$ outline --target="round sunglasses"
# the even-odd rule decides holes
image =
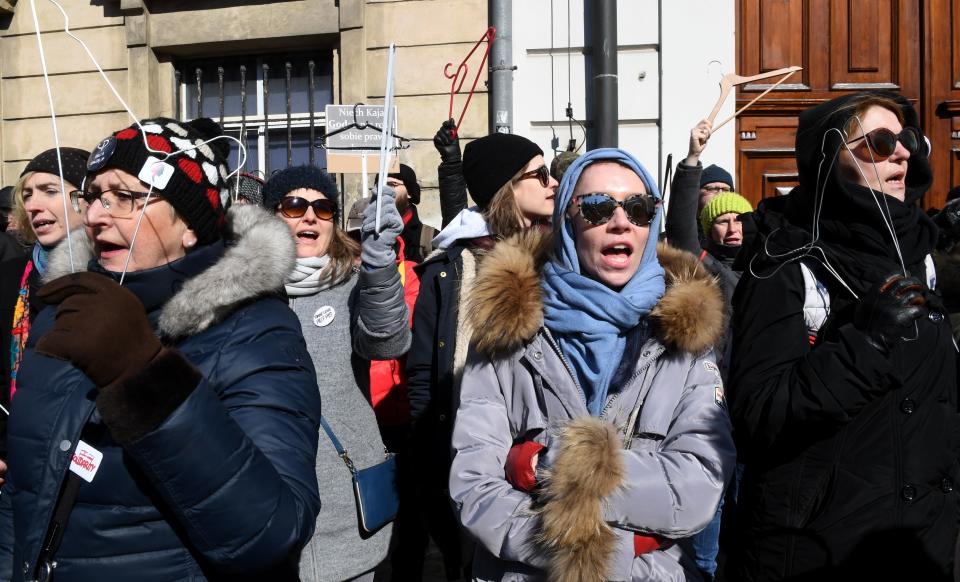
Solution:
[[[576,201],[581,216],[589,223],[593,225],[602,225],[610,220],[618,207],[623,209],[629,222],[640,227],[648,226],[655,217],[660,201],[647,194],[631,194],[621,202],[606,193],[599,192],[585,194],[578,197]]]
[[[879,128],[865,134],[852,140],[845,142],[849,145],[864,140],[872,151],[877,155],[884,158],[892,156],[896,149],[898,140],[911,155],[917,154],[919,150],[920,139],[915,128],[911,127],[906,127],[898,135],[888,128]]]
[[[324,220],[332,220],[335,213],[335,206],[333,202],[324,198],[309,201],[304,198],[297,196],[288,196],[281,199],[279,205],[279,209],[282,215],[289,218],[302,218],[306,213],[308,208],[312,207],[317,218]]]

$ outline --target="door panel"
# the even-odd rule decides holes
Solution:
[[[924,47],[926,82],[922,114],[924,118],[924,129],[932,143],[931,162],[934,174],[934,183],[924,203],[929,207],[942,207],[948,192],[952,186],[960,185],[960,104],[960,0],[926,0],[924,24],[926,43]]]
[[[926,119],[923,96],[926,86],[921,84],[921,28],[930,26],[931,14],[928,4],[940,4],[939,26],[944,29],[940,43],[952,47],[939,63],[953,62],[954,66],[948,71],[950,79],[940,84],[955,89],[940,101],[955,99],[960,106],[960,48],[957,28],[960,0],[737,0],[738,74],[747,76],[792,65],[801,65],[805,69],[772,91],[738,118],[737,158],[738,189],[753,202],[786,190],[796,179],[793,142],[799,112],[837,96],[868,89],[884,89],[898,91],[920,107],[921,115]],[[949,129],[939,131],[934,144],[938,166],[951,166],[951,151],[947,144],[958,145],[960,141],[950,138]],[[766,81],[737,88],[738,109],[770,85]],[[942,121],[948,129],[960,111],[951,114],[944,105]],[[928,68],[926,82],[931,83],[929,71],[935,61],[925,58]],[[943,18],[954,10],[954,19]]]

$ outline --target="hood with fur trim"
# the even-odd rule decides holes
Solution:
[[[247,301],[282,290],[285,277],[294,269],[296,258],[295,244],[286,225],[279,219],[263,209],[253,205],[239,205],[231,208],[226,217],[225,238],[228,242],[227,249],[215,264],[189,280],[163,307],[159,320],[159,331],[166,338],[180,338],[198,334],[223,320],[241,304]],[[65,240],[52,251],[44,281],[49,281],[72,272],[68,246]],[[92,244],[80,228],[70,234],[76,270],[85,270],[94,255]]]
[[[552,246],[552,233],[530,229],[499,242],[480,264],[468,304],[469,324],[473,331],[472,340],[478,351],[490,355],[512,352],[531,339],[543,325],[543,310],[540,279],[542,267],[548,259]],[[666,273],[667,290],[651,313],[656,337],[669,348],[697,354],[713,346],[722,335],[725,318],[723,297],[718,284],[693,254],[661,243],[657,248],[657,256]]]

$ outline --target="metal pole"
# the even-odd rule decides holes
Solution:
[[[225,72],[223,66],[218,66],[218,87],[219,123],[222,127],[224,116],[224,76]]]
[[[174,103],[175,119],[179,121],[184,120],[182,119],[181,104],[181,94],[182,72],[178,69],[174,71]]]
[[[315,106],[314,102],[315,96],[315,62],[311,59],[308,63],[308,98],[309,102],[308,106],[309,116],[309,158],[309,165],[315,165],[315,145],[316,140],[315,131],[315,121],[314,117],[315,113]]]
[[[496,35],[491,48],[489,59],[489,95],[488,116],[490,132],[513,133],[513,73],[514,67],[512,61],[512,0],[488,0],[488,12],[491,26],[495,27]]]
[[[197,102],[197,113],[196,117],[199,118],[203,117],[202,96],[202,70],[199,66],[195,70],[195,79],[197,91],[196,104]]]
[[[617,65],[617,9],[616,0],[594,0],[591,4],[593,8],[593,16],[591,28],[592,36],[592,54],[591,59],[593,71],[593,136],[591,148],[618,147],[618,88]]]
[[[267,63],[263,63],[262,67],[263,73],[264,126],[264,152],[262,152],[265,163],[265,174],[268,178],[270,174],[270,152],[269,147],[270,143],[269,124],[269,71],[270,67]]]
[[[292,63],[286,61],[285,66],[286,113],[287,133],[287,167],[293,166],[292,145],[292,141],[293,137],[292,132],[291,105],[291,87]]]
[[[248,153],[247,159],[244,160],[244,170],[246,170],[249,159],[249,151],[245,125],[246,111],[246,69],[245,65],[240,65],[240,104],[241,112],[240,135],[239,137],[243,144],[245,149]]]

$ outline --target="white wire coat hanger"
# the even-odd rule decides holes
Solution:
[[[137,127],[146,150],[158,158],[151,168],[152,170],[172,157],[200,148],[219,140],[234,141],[239,147],[238,168],[228,174],[223,182],[228,183],[235,175],[239,186],[239,175],[246,162],[247,156],[246,148],[240,139],[225,134],[185,147],[168,152],[151,148],[147,140],[147,135],[139,116],[135,114],[110,80],[86,43],[70,31],[70,17],[58,0],[46,0],[57,7],[63,19],[64,33],[78,43],[83,49],[91,62],[96,68],[101,77]],[[36,9],[36,0],[30,0],[30,4],[50,111],[60,176],[61,192],[64,208],[67,231],[67,242],[72,274],[76,272],[74,260],[68,209],[60,151],[61,147],[48,71]],[[126,274],[147,205],[153,192],[154,184],[151,182],[132,237],[120,281],[122,286]]]

